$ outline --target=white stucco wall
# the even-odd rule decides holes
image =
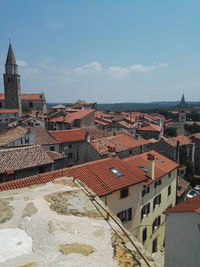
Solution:
[[[195,212],[187,212],[181,213],[175,212],[177,213],[169,213],[166,217],[166,231],[165,254],[165,267],[190,267],[188,266],[196,267],[200,267],[200,232],[199,228],[200,220],[200,215]]]

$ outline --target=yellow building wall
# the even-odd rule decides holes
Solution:
[[[139,217],[140,210],[141,194],[143,187],[143,183],[140,183],[129,187],[129,195],[125,198],[120,199],[120,192],[121,190],[116,191],[106,196],[102,197],[101,198],[114,214],[121,212],[130,208],[132,208],[132,220],[129,221],[122,224],[130,231],[131,231],[136,228],[138,228],[140,221],[140,215]]]
[[[154,182],[150,186],[150,192],[141,198],[140,221],[140,228],[138,232],[137,239],[142,243],[142,235],[143,229],[147,228],[147,239],[143,244],[149,253],[152,253],[152,244],[154,239],[157,238],[157,244],[158,250],[162,248],[164,244],[165,236],[165,223],[166,221],[165,216],[163,213],[170,205],[175,206],[176,200],[176,190],[177,172],[177,168],[171,172],[171,178],[168,174],[159,179],[162,179],[162,184],[154,188]],[[150,203],[150,213],[141,220],[141,209],[145,204]],[[161,193],[161,202],[158,206],[153,209],[153,201],[155,197]],[[154,231],[152,226],[154,221],[158,216],[161,216],[160,226]],[[168,188],[171,184],[171,193],[168,197]]]

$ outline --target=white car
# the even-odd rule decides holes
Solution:
[[[191,198],[199,194],[200,194],[200,188],[198,187],[193,188],[191,191],[190,190],[187,194],[187,198]]]

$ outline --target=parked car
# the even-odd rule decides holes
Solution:
[[[190,190],[187,194],[187,198],[191,198],[199,194],[200,194],[200,188],[198,187],[193,188],[191,191]]]

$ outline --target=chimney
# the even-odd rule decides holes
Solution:
[[[179,163],[179,162],[180,158],[179,160],[180,152],[180,143],[181,142],[177,141],[176,150],[176,162]]]
[[[85,138],[88,143],[90,143],[91,140],[89,132],[86,132],[85,134]]]
[[[140,139],[140,134],[135,134],[135,139],[138,140]]]
[[[148,166],[148,171],[147,176],[153,180],[155,177],[155,156],[150,153],[147,154]]]

